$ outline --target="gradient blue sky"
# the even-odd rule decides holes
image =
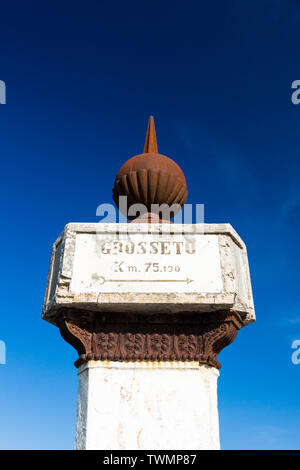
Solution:
[[[68,222],[97,222],[96,207],[103,202],[112,202],[111,191],[116,172],[126,159],[142,151],[148,115],[155,115],[159,151],[175,159],[185,171],[189,192],[188,203],[205,203],[205,222],[230,222],[247,244],[257,318],[256,323],[242,330],[233,344],[220,354],[223,365],[219,382],[219,402],[222,449],[300,449],[300,405],[299,401],[300,367],[291,363],[291,341],[300,338],[299,274],[300,156],[300,107],[291,103],[291,82],[300,78],[299,42],[300,2],[295,0],[207,1],[92,1],[11,1],[1,5],[0,42],[1,46],[0,77],[7,85],[7,105],[0,105],[1,133],[1,198],[2,202],[1,259],[1,285],[2,289],[0,335],[7,347],[7,365],[0,365],[0,449],[70,449],[74,447],[77,393],[76,353],[60,336],[58,329],[40,319],[52,243]]]

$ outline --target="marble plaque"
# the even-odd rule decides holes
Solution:
[[[106,312],[158,312],[162,313],[191,312],[206,312],[232,308],[239,312],[246,324],[255,320],[246,246],[230,224],[198,224],[192,225],[170,224],[152,224],[150,232],[147,224],[70,223],[66,226],[63,232],[53,246],[43,310],[43,318],[56,324],[60,308],[65,307]]]
[[[180,292],[217,293],[223,292],[219,247],[217,235],[187,234],[149,234],[144,233],[122,234],[102,234],[80,233],[76,236],[73,271],[70,286],[70,293],[96,293],[145,292],[165,293]]]

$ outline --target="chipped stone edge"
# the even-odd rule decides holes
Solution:
[[[252,290],[248,294],[248,299],[238,298],[236,293],[237,287],[233,279],[236,268],[230,261],[230,252],[233,248],[233,242],[239,247],[242,253],[243,261],[240,265],[251,289],[250,277],[246,246],[244,242],[230,224],[172,224],[171,229],[169,224],[151,224],[151,233],[158,233],[213,234],[218,235],[222,273],[225,294],[205,294],[191,293],[187,294],[143,293],[114,294],[113,300],[108,294],[84,294],[79,297],[69,293],[69,286],[72,276],[72,261],[75,250],[76,233],[149,233],[148,224],[130,224],[124,223],[120,224],[96,223],[68,223],[53,245],[48,276],[43,308],[42,318],[51,323],[56,324],[57,310],[72,305],[79,309],[100,310],[98,304],[101,303],[101,311],[111,311],[116,308],[121,312],[138,311],[145,303],[151,312],[177,313],[182,312],[184,304],[184,311],[188,312],[192,311],[207,312],[211,310],[228,309],[232,308],[243,315],[244,326],[255,321],[255,314],[253,305]],[[50,299],[50,295],[53,278],[54,261],[57,248],[61,242],[62,247],[58,270],[56,276],[59,281],[52,299]],[[170,302],[166,303],[166,297],[170,297]],[[231,239],[231,245],[227,239],[229,235]],[[233,257],[237,259],[233,252]]]
[[[102,361],[88,360],[78,368],[77,375],[82,374],[85,370],[90,369],[100,368],[107,369],[150,369],[186,369],[209,370],[211,371],[218,377],[220,374],[219,370],[214,367],[210,366],[206,364],[199,363],[199,361],[108,361]]]

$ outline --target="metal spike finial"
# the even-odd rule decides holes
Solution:
[[[144,148],[144,153],[158,153],[157,141],[155,127],[153,115],[149,117],[147,132]]]

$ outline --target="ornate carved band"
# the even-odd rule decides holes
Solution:
[[[137,315],[122,313],[111,313],[107,314],[69,309],[63,309],[60,313],[59,327],[62,337],[76,349],[80,357],[75,363],[76,367],[89,360],[136,361],[198,361],[215,367],[219,369],[221,365],[217,359],[219,352],[233,341],[242,325],[241,315],[234,311],[222,311],[199,314],[167,314]]]

